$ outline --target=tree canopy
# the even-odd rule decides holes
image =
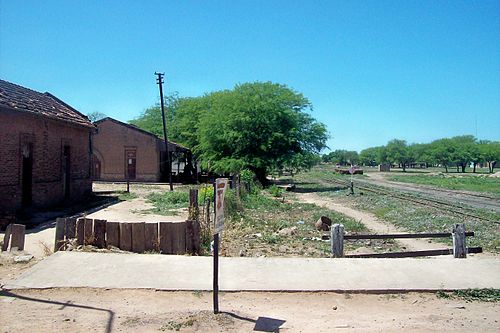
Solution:
[[[325,147],[327,132],[325,125],[315,120],[308,112],[313,107],[307,98],[284,85],[268,82],[255,82],[236,85],[234,89],[215,92],[200,97],[182,98],[171,98],[167,104],[169,115],[168,124],[169,138],[191,148],[204,167],[215,172],[225,173],[236,172],[246,169],[252,170],[261,182],[265,182],[268,171],[290,170],[295,172],[302,169],[311,167],[313,163],[318,161],[318,154]],[[156,106],[145,111],[141,117],[132,121],[136,126],[158,134],[158,127],[161,131],[161,116]]]

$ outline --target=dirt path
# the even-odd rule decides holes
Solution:
[[[380,220],[372,214],[356,210],[351,208],[337,203],[330,199],[316,195],[315,193],[296,193],[297,198],[302,202],[311,203],[339,212],[347,216],[360,221],[369,229],[376,233],[403,233],[407,231],[399,228],[398,228],[393,225]],[[436,249],[436,245],[426,240],[414,239],[401,239],[397,241],[409,250],[417,250]]]
[[[467,191],[458,191],[445,189],[428,185],[414,184],[396,182],[387,180],[383,174],[377,173],[365,173],[369,177],[368,179],[356,178],[355,183],[381,186],[387,188],[395,189],[399,191],[414,193],[455,204],[463,203],[475,208],[492,210],[500,214],[500,199],[495,197],[495,195],[490,193],[483,193]]]
[[[220,308],[223,313],[216,316],[212,314],[212,294],[207,292],[163,292],[151,290],[49,289],[6,292],[0,292],[0,326],[3,332],[159,332],[163,331],[198,332],[253,332],[257,322],[264,323],[279,320],[282,332],[397,332],[403,331],[420,332],[499,332],[500,305],[496,303],[469,303],[459,300],[438,298],[432,294],[399,294],[377,295],[322,293],[286,293],[252,292],[220,293]]]

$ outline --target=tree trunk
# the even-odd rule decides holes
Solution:
[[[474,162],[473,163],[473,173],[476,173],[476,164],[478,163]]]
[[[495,172],[494,171],[494,167],[496,166],[496,161],[494,161],[490,163],[491,167],[491,173]]]
[[[403,172],[406,172],[406,163],[404,162],[403,161],[402,166]]]
[[[446,164],[444,165],[445,167],[445,172],[448,173],[448,168]]]
[[[267,169],[265,168],[253,168],[253,170],[259,182],[264,186],[265,186],[268,184],[267,175]]]
[[[461,165],[462,173],[465,173],[466,165],[467,164],[463,164]]]
[[[459,166],[457,163],[456,168],[456,172],[459,173]]]

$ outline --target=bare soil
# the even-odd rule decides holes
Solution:
[[[450,190],[428,185],[405,183],[390,181],[384,177],[391,174],[372,172],[367,172],[368,179],[357,178],[355,182],[368,184],[372,184],[405,192],[415,193],[447,202],[458,203],[463,203],[475,208],[491,210],[500,213],[500,200],[492,195],[491,193],[485,194],[477,193],[479,192]],[[399,176],[404,175],[403,173],[398,173]]]
[[[192,332],[252,332],[259,320],[259,325],[273,322],[262,317],[284,321],[280,328],[281,332],[328,332],[337,331],[360,332],[395,332],[399,331],[424,332],[434,331],[455,332],[499,332],[500,306],[495,303],[465,302],[461,300],[437,298],[434,294],[397,294],[375,295],[326,293],[283,293],[255,292],[221,293],[220,298],[220,308],[223,313],[216,315],[212,314],[212,294],[204,292],[165,292],[150,290],[57,289],[45,290],[1,291],[0,296],[0,326],[3,332],[151,332],[171,331]]]
[[[301,201],[315,204],[341,213],[345,215],[360,221],[362,223],[369,229],[375,233],[384,233],[388,234],[393,233],[404,233],[405,231],[389,223],[380,220],[374,215],[369,213],[356,210],[341,204],[337,203],[332,200],[325,197],[321,197],[314,193],[297,193],[296,196]],[[397,242],[401,244],[403,249],[412,250],[436,249],[436,244],[434,244],[430,241],[418,239],[401,239]],[[370,249],[363,248],[356,251],[360,253],[370,253]]]

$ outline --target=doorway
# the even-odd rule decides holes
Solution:
[[[136,178],[136,151],[134,150],[126,150],[125,153],[126,173],[125,175],[126,179],[131,180],[135,180]]]
[[[22,158],[22,168],[21,182],[22,180],[21,189],[21,203],[23,208],[28,207],[32,205],[32,195],[33,173],[33,143],[24,143],[21,150]]]

